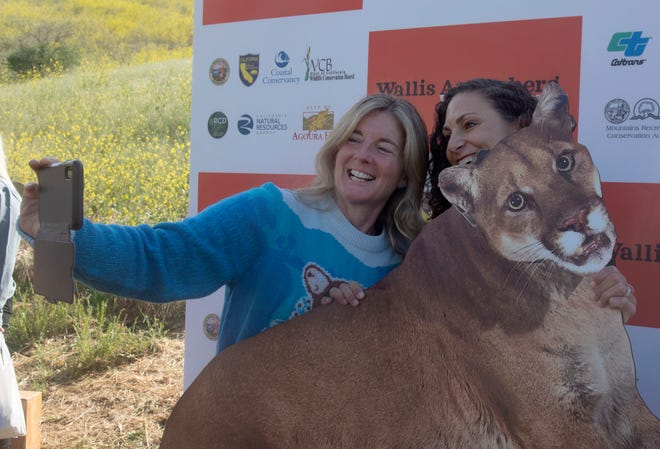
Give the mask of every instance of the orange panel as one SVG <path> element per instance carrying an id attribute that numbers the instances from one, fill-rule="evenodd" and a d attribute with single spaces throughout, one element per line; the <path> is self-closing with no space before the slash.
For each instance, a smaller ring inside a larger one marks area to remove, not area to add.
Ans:
<path id="1" fill-rule="evenodd" d="M 198 177 L 198 211 L 202 210 L 209 205 L 229 196 L 261 185 L 267 182 L 272 182 L 282 188 L 295 188 L 302 187 L 308 184 L 315 177 L 311 175 L 271 174 L 222 173 L 217 173 L 199 172 Z"/>
<path id="2" fill-rule="evenodd" d="M 305 1 L 295 0 L 279 0 L 275 1 L 249 0 L 203 0 L 203 25 L 252 20 L 333 12 L 351 10 L 362 10 L 362 0 L 309 0 Z"/>
<path id="3" fill-rule="evenodd" d="M 546 80 L 558 80 L 571 99 L 571 113 L 577 119 L 579 93 L 582 17 L 559 18 L 459 25 L 372 32 L 369 38 L 368 93 L 384 92 L 407 98 L 417 107 L 431 131 L 434 117 L 434 108 L 439 99 L 439 95 L 458 82 L 477 77 L 493 78 L 506 80 L 512 78 L 521 82 L 534 94 L 540 94 Z"/>
<path id="4" fill-rule="evenodd" d="M 617 244 L 615 250 L 616 265 L 635 288 L 635 295 L 638 300 L 637 313 L 627 324 L 660 328 L 660 301 L 658 301 L 660 292 L 660 207 L 660 184 L 628 183 L 603 183 L 603 192 L 611 218 L 615 225 L 617 234 Z"/>

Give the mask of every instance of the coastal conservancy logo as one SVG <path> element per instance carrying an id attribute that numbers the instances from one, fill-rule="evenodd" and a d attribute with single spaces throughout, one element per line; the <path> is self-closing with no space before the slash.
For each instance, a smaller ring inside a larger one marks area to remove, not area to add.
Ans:
<path id="1" fill-rule="evenodd" d="M 648 44 L 651 38 L 643 36 L 643 31 L 632 31 L 628 32 L 617 32 L 613 34 L 608 45 L 607 52 L 622 52 L 624 57 L 620 58 L 614 58 L 611 62 L 611 66 L 631 66 L 644 64 L 647 60 L 641 57 L 645 51 Z"/>
<path id="2" fill-rule="evenodd" d="M 221 85 L 225 83 L 229 77 L 230 70 L 229 69 L 229 63 L 223 58 L 216 58 L 211 64 L 209 70 L 209 77 L 213 84 L 217 85 Z"/>
<path id="3" fill-rule="evenodd" d="M 290 63 L 290 56 L 284 51 L 278 51 L 274 58 L 275 67 L 272 67 L 268 75 L 263 77 L 262 83 L 269 86 L 286 85 L 298 85 L 301 80 L 301 76 L 294 73 L 293 67 Z"/>
<path id="4" fill-rule="evenodd" d="M 254 84 L 258 76 L 259 72 L 259 54 L 247 54 L 245 55 L 239 55 L 239 76 L 243 84 L 248 87 Z"/>

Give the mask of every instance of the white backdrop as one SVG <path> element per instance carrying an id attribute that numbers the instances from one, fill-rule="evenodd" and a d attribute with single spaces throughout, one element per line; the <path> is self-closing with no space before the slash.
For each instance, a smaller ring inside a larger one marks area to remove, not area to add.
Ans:
<path id="1" fill-rule="evenodd" d="M 247 20 L 219 19 L 228 0 L 195 0 L 190 198 L 190 214 L 194 214 L 208 203 L 240 189 L 235 180 L 244 177 L 246 186 L 260 184 L 270 174 L 312 175 L 314 156 L 326 131 L 303 129 L 303 117 L 328 109 L 338 117 L 359 98 L 378 89 L 369 82 L 369 64 L 397 67 L 415 65 L 427 78 L 462 62 L 442 59 L 445 49 L 460 47 L 463 43 L 444 38 L 430 51 L 416 55 L 412 64 L 407 51 L 392 50 L 385 61 L 370 61 L 370 32 L 427 28 L 430 34 L 450 26 L 571 17 L 579 17 L 582 30 L 574 50 L 579 57 L 579 100 L 572 98 L 572 110 L 579 111 L 579 140 L 590 148 L 610 197 L 606 197 L 624 245 L 650 247 L 647 261 L 624 259 L 618 265 L 636 287 L 640 303 L 638 313 L 628 329 L 633 345 L 640 393 L 656 415 L 660 416 L 660 321 L 657 288 L 660 269 L 660 216 L 657 211 L 660 180 L 660 116 L 658 112 L 660 69 L 660 45 L 653 40 L 660 35 L 660 4 L 655 0 L 633 0 L 629 2 L 562 0 L 546 3 L 512 0 L 501 2 L 478 0 L 466 3 L 431 0 L 372 0 L 335 2 L 353 5 L 344 11 L 278 17 L 254 7 Z M 188 302 L 186 312 L 186 346 L 184 387 L 188 386 L 215 353 L 214 333 L 221 313 L 223 289 L 206 298 Z M 243 55 L 259 55 L 257 80 L 250 86 L 241 81 L 239 58 Z M 647 217 L 644 203 L 635 206 L 630 220 L 620 204 L 628 204 L 627 192 L 643 192 L 655 212 Z M 631 110 L 628 119 L 616 125 L 607 120 L 607 105 L 622 106 L 613 100 L 623 100 Z M 208 120 L 214 112 L 222 112 L 227 119 L 223 137 L 214 137 L 209 133 Z M 228 71 L 220 84 L 210 81 L 210 66 L 218 57 L 226 60 Z M 494 69 L 474 58 L 468 61 L 477 76 L 490 76 Z M 308 68 L 313 74 L 341 74 L 342 80 L 304 81 Z M 530 36 L 531 42 L 549 42 L 550 49 L 557 35 Z M 432 108 L 417 105 L 424 116 L 432 117 Z M 634 123 L 633 115 L 641 109 L 648 115 Z M 627 127 L 644 125 L 650 131 L 626 131 Z M 275 62 L 283 62 L 282 51 L 288 56 L 288 64 L 281 69 Z M 611 65 L 614 60 L 627 59 L 631 65 Z M 507 42 L 512 50 L 527 43 Z M 295 10 L 296 1 L 280 1 Z M 635 50 L 642 55 L 626 56 L 627 51 Z M 612 46 L 615 35 L 625 39 Z M 531 46 L 526 52 L 541 58 Z M 639 38 L 635 49 L 629 38 Z M 419 79 L 421 75 L 411 72 L 410 79 Z M 210 9 L 221 11 L 211 18 Z M 556 48 L 558 55 L 568 49 Z M 263 0 L 263 5 L 279 2 Z"/>

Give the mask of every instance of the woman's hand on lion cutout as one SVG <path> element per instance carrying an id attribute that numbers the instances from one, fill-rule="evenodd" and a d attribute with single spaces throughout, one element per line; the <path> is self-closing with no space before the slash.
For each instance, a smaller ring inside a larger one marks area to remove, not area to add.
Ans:
<path id="1" fill-rule="evenodd" d="M 621 311 L 624 324 L 636 313 L 636 305 L 637 301 L 634 295 L 634 289 L 627 281 L 624 275 L 614 266 L 608 266 L 592 277 L 592 283 L 595 293 L 595 299 L 598 305 L 602 307 L 609 307 Z"/>
<path id="2" fill-rule="evenodd" d="M 358 283 L 354 281 L 349 281 L 330 288 L 329 292 L 329 296 L 326 296 L 321 299 L 321 304 L 330 304 L 334 299 L 343 305 L 350 304 L 353 306 L 358 306 L 360 300 L 364 299 L 365 295 L 363 287 Z"/>
<path id="3" fill-rule="evenodd" d="M 23 189 L 19 222 L 21 230 L 30 236 L 36 238 L 39 232 L 39 187 L 37 183 L 32 182 L 25 185 Z M 29 165 L 35 173 L 44 167 L 59 162 L 56 158 L 43 158 L 40 160 L 30 160 Z"/>

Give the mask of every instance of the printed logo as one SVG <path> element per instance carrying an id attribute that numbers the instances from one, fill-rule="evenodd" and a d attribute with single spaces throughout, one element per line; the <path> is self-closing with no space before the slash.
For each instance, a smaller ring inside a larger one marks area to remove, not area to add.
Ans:
<path id="1" fill-rule="evenodd" d="M 208 339 L 213 341 L 217 340 L 217 338 L 219 331 L 219 327 L 220 319 L 218 315 L 214 313 L 211 313 L 206 316 L 203 321 L 203 333 Z"/>
<path id="2" fill-rule="evenodd" d="M 301 77 L 295 74 L 292 67 L 289 65 L 290 59 L 287 53 L 283 51 L 280 51 L 276 53 L 274 60 L 275 66 L 270 71 L 268 76 L 263 77 L 262 83 L 270 86 L 277 85 L 289 85 L 294 84 L 296 85 L 300 83 Z"/>
<path id="3" fill-rule="evenodd" d="M 608 52 L 623 52 L 624 58 L 616 58 L 611 61 L 611 66 L 620 66 L 641 65 L 645 63 L 647 59 L 626 59 L 629 58 L 638 58 L 643 54 L 651 37 L 642 37 L 642 31 L 635 31 L 633 32 L 618 32 L 613 34 L 607 49 Z"/>
<path id="4" fill-rule="evenodd" d="M 660 120 L 660 108 L 658 104 L 654 99 L 648 98 L 643 98 L 637 102 L 633 108 L 633 115 L 629 120 L 644 120 L 648 118 L 651 118 L 656 120 Z"/>
<path id="5" fill-rule="evenodd" d="M 628 101 L 618 98 L 609 101 L 605 107 L 605 117 L 612 125 L 606 125 L 606 135 L 608 139 L 632 139 L 651 140 L 656 141 L 660 140 L 660 123 L 652 121 L 655 120 L 660 120 L 660 107 L 657 101 L 651 98 L 643 98 L 637 101 L 631 111 Z M 638 121 L 633 123 L 624 124 L 625 120 Z M 652 119 L 649 123 L 645 119 Z"/>
<path id="6" fill-rule="evenodd" d="M 287 118 L 286 114 L 273 113 L 275 114 L 261 114 L 256 117 L 255 132 L 262 135 L 268 135 L 289 130 L 288 129 Z"/>
<path id="7" fill-rule="evenodd" d="M 334 112 L 330 111 L 328 107 L 326 107 L 322 110 L 317 112 L 309 112 L 303 113 L 303 130 L 315 131 L 324 130 L 332 130 L 334 126 Z"/>
<path id="8" fill-rule="evenodd" d="M 290 59 L 286 52 L 282 51 L 279 51 L 276 55 L 275 59 L 275 63 L 277 67 L 282 68 L 286 67 L 289 63 Z"/>
<path id="9" fill-rule="evenodd" d="M 252 131 L 254 126 L 254 122 L 251 116 L 247 114 L 242 114 L 238 120 L 237 125 L 238 130 L 240 134 L 245 135 L 249 135 Z"/>
<path id="10" fill-rule="evenodd" d="M 315 106 L 303 113 L 302 128 L 303 132 L 294 132 L 293 137 L 293 141 L 323 141 L 329 136 L 330 132 L 334 127 L 334 111 L 331 111 L 329 106 L 319 107 L 321 106 Z"/>
<path id="11" fill-rule="evenodd" d="M 259 73 L 259 54 L 248 54 L 244 55 L 239 55 L 239 76 L 243 84 L 248 87 L 255 83 Z"/>
<path id="12" fill-rule="evenodd" d="M 209 118 L 207 123 L 209 134 L 214 138 L 222 138 L 226 134 L 228 127 L 228 118 L 223 112 L 217 111 L 212 114 Z"/>
<path id="13" fill-rule="evenodd" d="M 355 73 L 348 74 L 345 70 L 339 70 L 333 67 L 333 59 L 328 57 L 322 58 L 311 58 L 311 47 L 307 47 L 306 54 L 304 61 L 306 65 L 306 70 L 304 78 L 304 81 L 326 81 L 349 80 L 355 80 Z"/>
<path id="14" fill-rule="evenodd" d="M 211 64 L 209 69 L 209 73 L 210 79 L 213 83 L 217 85 L 221 85 L 225 83 L 229 77 L 229 64 L 225 59 L 221 58 L 216 58 Z"/>
<path id="15" fill-rule="evenodd" d="M 625 121 L 628 117 L 630 113 L 630 107 L 626 101 L 618 98 L 609 101 L 605 107 L 604 113 L 606 118 L 610 123 L 619 124 Z"/>

